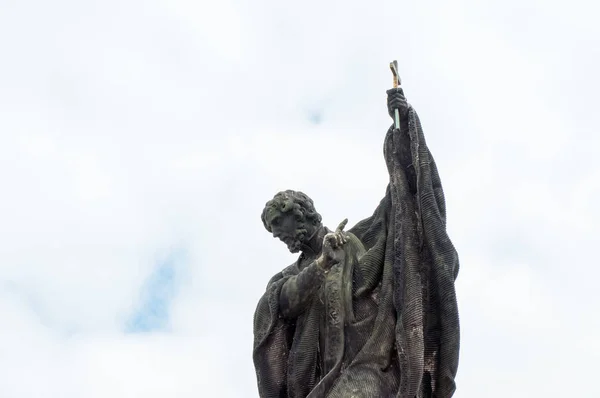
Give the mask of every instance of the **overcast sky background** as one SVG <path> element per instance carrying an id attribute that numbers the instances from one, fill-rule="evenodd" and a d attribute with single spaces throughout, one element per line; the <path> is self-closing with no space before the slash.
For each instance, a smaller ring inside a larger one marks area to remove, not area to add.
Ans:
<path id="1" fill-rule="evenodd" d="M 382 153 L 383 137 L 392 120 L 387 116 L 385 90 L 392 86 L 388 62 L 397 58 L 406 95 L 421 117 L 428 143 L 438 165 L 447 198 L 448 230 L 462 260 L 457 285 L 462 332 L 457 398 L 600 396 L 597 372 L 600 359 L 598 277 L 600 168 L 597 159 L 599 148 L 600 36 L 599 7 L 588 1 L 414 1 L 328 2 L 154 0 L 52 1 L 0 0 L 0 397 L 257 397 L 251 353 L 253 311 L 271 276 L 296 259 L 264 230 L 259 216 L 266 201 L 281 189 L 299 189 L 310 195 L 330 228 L 347 216 L 351 225 L 370 215 L 385 192 L 388 177 Z"/>

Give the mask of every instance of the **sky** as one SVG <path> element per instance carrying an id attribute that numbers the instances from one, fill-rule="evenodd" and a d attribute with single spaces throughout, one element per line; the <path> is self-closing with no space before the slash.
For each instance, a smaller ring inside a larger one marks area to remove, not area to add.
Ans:
<path id="1" fill-rule="evenodd" d="M 252 315 L 269 279 L 296 258 L 266 232 L 259 217 L 265 204 L 278 191 L 295 188 L 311 196 L 329 228 L 348 217 L 350 226 L 371 214 L 384 194 L 388 178 L 381 145 L 391 120 L 387 114 L 385 92 L 393 84 L 388 63 L 397 58 L 405 94 L 419 114 L 446 192 L 449 234 L 460 255 L 461 269 L 456 283 L 462 334 L 456 398 L 600 396 L 600 386 L 595 380 L 600 354 L 598 277 L 600 165 L 596 157 L 599 150 L 600 35 L 599 6 L 583 0 L 457 1 L 348 1 L 150 0 L 56 1 L 0 0 L 0 364 L 0 396 L 5 398 L 258 397 L 252 358 Z"/>

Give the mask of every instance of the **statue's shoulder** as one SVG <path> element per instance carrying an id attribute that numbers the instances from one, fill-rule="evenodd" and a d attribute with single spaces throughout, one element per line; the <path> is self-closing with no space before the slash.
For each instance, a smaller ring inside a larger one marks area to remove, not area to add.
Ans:
<path id="1" fill-rule="evenodd" d="M 288 266 L 278 273 L 273 276 L 269 281 L 267 285 L 267 289 L 268 288 L 274 283 L 286 277 L 295 275 L 299 273 L 297 262 L 294 262 L 294 263 Z"/>
<path id="2" fill-rule="evenodd" d="M 291 276 L 295 275 L 299 273 L 298 264 L 298 262 L 297 261 L 284 268 L 281 272 L 282 276 Z"/>

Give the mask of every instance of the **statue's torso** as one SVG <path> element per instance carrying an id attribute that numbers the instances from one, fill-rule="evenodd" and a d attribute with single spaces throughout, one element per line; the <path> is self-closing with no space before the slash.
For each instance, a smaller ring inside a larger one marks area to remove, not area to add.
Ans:
<path id="1" fill-rule="evenodd" d="M 345 298 L 342 293 L 345 285 L 349 283 L 351 291 L 357 289 L 361 279 L 359 266 L 354 268 L 351 274 L 344 275 L 343 269 L 346 264 L 340 264 L 331 268 L 313 300 L 319 300 L 315 305 L 311 305 L 308 311 L 318 311 L 318 331 L 319 335 L 317 359 L 319 371 L 318 380 L 326 374 L 334 367 L 337 361 L 342 361 L 343 367 L 348 365 L 360 350 L 373 329 L 378 306 L 377 294 L 379 287 L 360 297 Z M 298 272 L 312 263 L 317 257 L 303 254 L 299 258 L 297 262 Z M 350 306 L 353 319 L 349 319 L 347 307 Z M 302 317 L 315 315 L 304 313 Z"/>

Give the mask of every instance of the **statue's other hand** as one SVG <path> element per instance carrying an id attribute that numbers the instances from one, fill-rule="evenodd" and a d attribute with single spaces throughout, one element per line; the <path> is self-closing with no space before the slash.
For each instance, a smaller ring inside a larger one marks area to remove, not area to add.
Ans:
<path id="1" fill-rule="evenodd" d="M 404 95 L 402 88 L 392 88 L 386 92 L 388 97 L 387 98 L 388 113 L 390 117 L 394 118 L 394 110 L 397 109 L 399 110 L 399 114 L 401 118 L 405 117 L 408 113 L 409 105 Z"/>
<path id="2" fill-rule="evenodd" d="M 339 225 L 335 231 L 325 235 L 323 243 L 323 247 L 321 256 L 323 261 L 322 263 L 324 268 L 328 269 L 332 266 L 343 261 L 344 254 L 343 245 L 347 243 L 348 239 L 347 235 L 343 230 L 348 221 L 346 218 Z"/>

